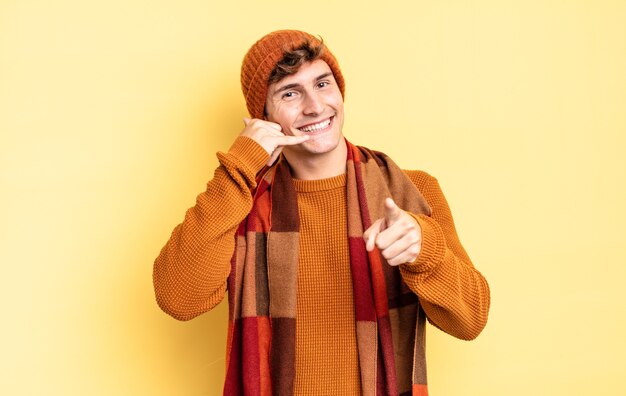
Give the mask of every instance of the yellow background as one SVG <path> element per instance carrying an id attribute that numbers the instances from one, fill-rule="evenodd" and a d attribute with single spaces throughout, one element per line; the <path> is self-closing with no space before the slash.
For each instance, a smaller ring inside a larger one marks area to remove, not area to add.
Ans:
<path id="1" fill-rule="evenodd" d="M 240 61 L 248 47 L 265 33 L 280 28 L 297 28 L 322 35 L 339 60 L 347 80 L 345 133 L 352 141 L 388 152 L 402 167 L 425 169 L 438 178 L 449 201 L 464 245 L 492 287 L 492 308 L 487 328 L 475 342 L 458 341 L 430 327 L 428 350 L 431 395 L 626 395 L 626 183 L 626 1 L 336 1 L 297 2 L 269 1 L 157 1 L 0 0 L 0 315 L 0 395 L 219 395 L 223 381 L 226 304 L 188 323 L 178 322 L 161 312 L 154 301 L 151 280 L 152 263 L 173 228 L 212 175 L 218 150 L 226 150 L 240 130 L 245 109 L 238 82 Z"/>

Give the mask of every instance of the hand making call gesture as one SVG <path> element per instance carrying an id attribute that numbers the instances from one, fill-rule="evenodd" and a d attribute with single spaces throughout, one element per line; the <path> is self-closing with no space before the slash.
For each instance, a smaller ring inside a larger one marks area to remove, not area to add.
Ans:
<path id="1" fill-rule="evenodd" d="M 274 163 L 280 154 L 284 146 L 295 145 L 302 143 L 310 138 L 306 135 L 300 136 L 289 136 L 284 134 L 280 125 L 273 122 L 257 119 L 243 118 L 245 126 L 240 135 L 249 137 L 254 140 L 266 150 L 270 156 L 267 165 L 270 166 Z"/>
<path id="2" fill-rule="evenodd" d="M 386 198 L 384 206 L 385 210 L 384 217 L 377 220 L 364 232 L 363 237 L 366 243 L 366 248 L 370 253 L 376 246 L 390 265 L 395 266 L 405 263 L 413 262 L 417 257 L 421 249 L 422 236 L 421 235 L 421 228 L 415 219 L 406 212 L 399 208 L 391 198 Z"/>

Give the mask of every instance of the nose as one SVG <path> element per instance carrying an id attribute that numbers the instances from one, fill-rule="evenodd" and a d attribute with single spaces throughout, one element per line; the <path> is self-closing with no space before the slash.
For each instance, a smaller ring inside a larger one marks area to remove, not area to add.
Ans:
<path id="1" fill-rule="evenodd" d="M 322 113 L 324 108 L 323 102 L 319 96 L 314 92 L 310 93 L 307 93 L 303 101 L 303 106 L 302 110 L 305 115 L 310 115 L 314 116 Z"/>

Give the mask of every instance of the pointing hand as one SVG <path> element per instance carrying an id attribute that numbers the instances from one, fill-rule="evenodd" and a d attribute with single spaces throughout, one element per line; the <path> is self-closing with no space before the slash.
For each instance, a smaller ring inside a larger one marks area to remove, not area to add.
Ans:
<path id="1" fill-rule="evenodd" d="M 421 228 L 415 219 L 406 212 L 399 208 L 391 198 L 386 198 L 385 203 L 385 210 L 384 217 L 377 220 L 364 232 L 363 237 L 366 243 L 366 247 L 367 251 L 373 251 L 374 247 L 378 247 L 384 257 L 390 265 L 396 266 L 405 263 L 413 262 L 418 256 L 421 249 Z"/>

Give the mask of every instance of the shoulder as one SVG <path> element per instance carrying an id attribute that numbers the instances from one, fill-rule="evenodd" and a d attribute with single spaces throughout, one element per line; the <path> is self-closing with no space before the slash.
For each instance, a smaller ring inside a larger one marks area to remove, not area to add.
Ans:
<path id="1" fill-rule="evenodd" d="M 438 184 L 437 179 L 428 173 L 424 171 L 420 170 L 403 170 L 403 171 L 420 191 L 430 186 L 436 185 Z"/>
<path id="2" fill-rule="evenodd" d="M 443 204 L 447 205 L 447 201 L 444 195 L 438 180 L 435 177 L 424 171 L 418 170 L 402 170 L 404 172 L 433 209 L 433 210 Z"/>

